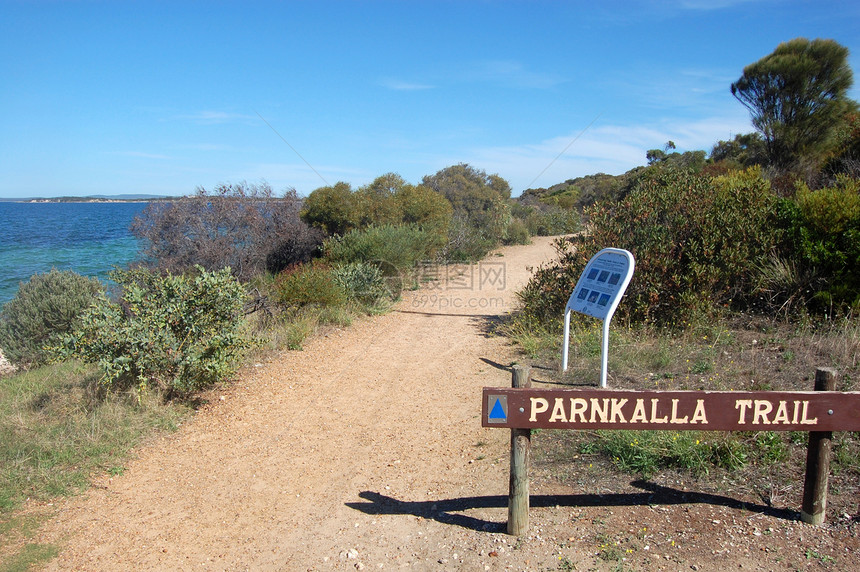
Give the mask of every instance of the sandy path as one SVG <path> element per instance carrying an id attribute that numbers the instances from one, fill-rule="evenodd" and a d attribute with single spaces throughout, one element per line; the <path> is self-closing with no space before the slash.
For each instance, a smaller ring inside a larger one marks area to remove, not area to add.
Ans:
<path id="1" fill-rule="evenodd" d="M 54 570 L 247 570 L 372 569 L 483 569 L 503 564 L 529 567 L 527 551 L 511 561 L 513 539 L 502 533 L 506 517 L 508 431 L 480 428 L 480 389 L 486 385 L 510 385 L 510 373 L 504 369 L 515 357 L 506 340 L 486 334 L 490 318 L 512 308 L 515 292 L 526 282 L 532 268 L 552 255 L 551 239 L 538 238 L 529 246 L 508 247 L 462 276 L 438 281 L 419 291 L 406 292 L 396 311 L 310 341 L 302 352 L 286 352 L 244 371 L 239 381 L 176 433 L 142 448 L 122 476 L 103 481 L 84 497 L 63 502 L 39 541 L 61 543 L 62 553 L 48 568 Z"/>

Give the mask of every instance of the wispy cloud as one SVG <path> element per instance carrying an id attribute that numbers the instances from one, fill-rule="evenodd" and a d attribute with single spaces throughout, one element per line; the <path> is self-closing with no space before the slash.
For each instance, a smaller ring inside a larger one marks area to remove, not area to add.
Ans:
<path id="1" fill-rule="evenodd" d="M 426 83 L 412 82 L 391 78 L 385 78 L 380 81 L 380 85 L 386 88 L 398 91 L 418 91 L 434 89 L 434 85 Z"/>
<path id="2" fill-rule="evenodd" d="M 682 0 L 677 4 L 681 9 L 703 11 L 709 11 L 733 7 L 739 5 L 765 1 L 772 4 L 772 0 Z"/>
<path id="3" fill-rule="evenodd" d="M 190 121 L 200 124 L 220 124 L 238 122 L 254 122 L 259 121 L 255 116 L 228 112 L 208 110 L 201 110 L 194 113 L 177 115 L 175 119 Z"/>
<path id="4" fill-rule="evenodd" d="M 107 154 L 113 155 L 130 157 L 150 159 L 163 160 L 171 159 L 171 157 L 166 155 L 160 154 L 150 153 L 138 151 L 112 151 Z"/>
<path id="5" fill-rule="evenodd" d="M 390 77 L 382 78 L 379 83 L 385 88 L 401 91 L 416 91 L 436 89 L 440 86 L 456 84 L 489 83 L 506 87 L 522 89 L 548 89 L 563 83 L 568 80 L 556 74 L 532 70 L 521 62 L 513 60 L 484 60 L 467 62 L 452 66 L 442 75 L 437 74 L 433 80 L 413 81 Z"/>
<path id="6" fill-rule="evenodd" d="M 465 79 L 476 81 L 487 81 L 501 83 L 510 87 L 540 89 L 544 89 L 553 87 L 564 82 L 564 78 L 555 74 L 535 71 L 528 69 L 522 62 L 511 60 L 491 60 L 471 63 L 465 71 Z"/>

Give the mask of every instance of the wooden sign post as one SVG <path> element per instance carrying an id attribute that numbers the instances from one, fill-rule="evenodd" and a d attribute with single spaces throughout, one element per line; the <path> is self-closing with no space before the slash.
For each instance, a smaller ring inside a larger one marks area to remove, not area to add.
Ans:
<path id="1" fill-rule="evenodd" d="M 816 391 L 799 392 L 671 391 L 647 391 L 592 389 L 549 389 L 518 386 L 511 388 L 485 387 L 483 391 L 482 420 L 483 427 L 512 428 L 511 499 L 518 498 L 516 508 L 512 499 L 509 505 L 509 533 L 523 534 L 529 518 L 518 511 L 528 510 L 528 502 L 520 499 L 521 491 L 528 491 L 527 472 L 528 454 L 517 453 L 525 461 L 515 468 L 513 431 L 528 432 L 535 428 L 573 429 L 748 431 L 805 431 L 810 433 L 804 494 L 803 520 L 817 525 L 824 521 L 831 431 L 860 431 L 860 392 L 835 392 L 834 370 L 819 369 L 816 375 Z M 514 495 L 515 481 L 518 494 Z"/>

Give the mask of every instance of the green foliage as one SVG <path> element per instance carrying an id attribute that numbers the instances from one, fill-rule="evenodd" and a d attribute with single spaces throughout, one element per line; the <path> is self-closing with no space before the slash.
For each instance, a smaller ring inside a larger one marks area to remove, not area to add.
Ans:
<path id="1" fill-rule="evenodd" d="M 334 280 L 347 294 L 348 298 L 368 309 L 373 309 L 387 300 L 393 299 L 400 292 L 392 292 L 389 288 L 384 274 L 378 266 L 363 262 L 353 262 L 337 266 L 332 269 L 332 276 Z"/>
<path id="2" fill-rule="evenodd" d="M 452 208 L 448 200 L 427 187 L 410 185 L 394 172 L 379 177 L 369 184 L 355 191 L 346 183 L 338 183 L 333 186 L 319 188 L 312 192 L 306 200 L 301 215 L 306 222 L 324 230 L 330 236 L 346 234 L 354 230 L 360 230 L 373 226 L 397 226 L 403 224 L 414 225 L 433 234 L 445 236 L 451 218 Z"/>
<path id="3" fill-rule="evenodd" d="M 632 191 L 618 203 L 601 203 L 588 210 L 592 231 L 587 235 L 557 242 L 558 260 L 538 269 L 529 283 L 519 294 L 525 312 L 541 320 L 557 320 L 562 314 L 567 300 L 588 260 L 601 249 L 609 246 L 629 249 L 636 259 L 636 271 L 618 313 L 635 322 L 676 325 L 691 317 L 711 310 L 751 291 L 758 263 L 766 258 L 777 242 L 778 233 L 774 227 L 776 201 L 758 170 L 752 170 L 713 179 L 674 169 L 660 169 L 640 179 Z"/>
<path id="4" fill-rule="evenodd" d="M 732 94 L 750 111 L 753 125 L 763 135 L 770 164 L 778 168 L 791 168 L 805 160 L 816 160 L 833 145 L 834 130 L 844 115 L 852 106 L 847 94 L 853 83 L 853 75 L 848 60 L 849 50 L 833 40 L 797 38 L 779 45 L 773 53 L 744 68 L 741 78 L 731 85 Z"/>
<path id="5" fill-rule="evenodd" d="M 354 228 L 363 228 L 374 225 L 399 224 L 403 217 L 401 206 L 394 196 L 408 184 L 398 175 L 394 173 L 388 173 L 377 178 L 372 182 L 353 193 L 352 200 L 354 212 L 353 217 L 355 224 Z"/>
<path id="6" fill-rule="evenodd" d="M 332 236 L 324 242 L 323 249 L 325 259 L 334 264 L 357 262 L 373 263 L 381 267 L 384 273 L 390 274 L 389 269 L 401 272 L 413 267 L 419 261 L 431 259 L 440 245 L 440 236 L 422 229 L 415 225 L 386 226 L 373 226 L 359 230 L 354 230 L 342 236 Z"/>
<path id="7" fill-rule="evenodd" d="M 837 127 L 834 134 L 834 147 L 831 153 L 827 158 L 822 169 L 825 175 L 832 177 L 844 175 L 860 179 L 860 113 L 855 110 L 845 115 L 844 120 Z"/>
<path id="8" fill-rule="evenodd" d="M 27 283 L 21 283 L 15 297 L 4 305 L 0 313 L 0 345 L 6 358 L 19 367 L 26 368 L 46 363 L 50 356 L 45 347 L 58 345 L 66 334 L 71 331 L 79 317 L 96 299 L 102 287 L 98 280 L 85 277 L 70 271 L 59 271 L 53 269 L 48 273 L 33 275 Z"/>
<path id="9" fill-rule="evenodd" d="M 426 231 L 446 237 L 453 212 L 453 208 L 450 202 L 445 197 L 423 185 L 414 186 L 406 184 L 395 193 L 395 198 L 399 205 L 402 215 L 402 222 L 406 224 L 414 224 Z"/>
<path id="10" fill-rule="evenodd" d="M 503 239 L 503 243 L 507 245 L 517 244 L 520 245 L 529 244 L 530 240 L 530 234 L 526 223 L 521 220 L 516 218 L 512 218 L 507 227 Z"/>
<path id="11" fill-rule="evenodd" d="M 676 148 L 674 142 L 670 141 L 665 145 L 663 150 L 655 149 L 648 150 L 646 153 L 646 159 L 649 166 L 658 165 L 662 167 L 666 167 L 689 170 L 700 173 L 705 163 L 705 151 L 689 151 L 682 153 L 675 152 L 669 153 L 669 149 L 673 150 Z"/>
<path id="12" fill-rule="evenodd" d="M 708 473 L 712 467 L 717 466 L 733 470 L 741 468 L 747 463 L 747 454 L 742 445 L 725 434 L 695 431 L 672 432 L 668 431 L 597 431 L 594 435 L 594 441 L 589 447 L 589 451 L 601 453 L 610 459 L 620 470 L 649 478 L 660 469 L 671 468 L 688 470 L 694 475 L 703 475 Z"/>
<path id="13" fill-rule="evenodd" d="M 643 167 L 638 167 L 626 173 L 616 176 L 600 173 L 568 180 L 548 188 L 528 189 L 524 191 L 519 198 L 519 203 L 533 206 L 538 203 L 543 205 L 560 207 L 565 209 L 572 208 L 581 211 L 597 202 L 609 200 L 617 200 L 630 185 L 630 181 Z"/>
<path id="14" fill-rule="evenodd" d="M 469 262 L 479 260 L 485 256 L 492 248 L 498 244 L 498 239 L 494 239 L 478 228 L 471 224 L 467 216 L 460 214 L 455 214 L 452 219 L 448 235 L 448 242 L 443 251 L 442 256 L 444 260 L 454 262 Z"/>
<path id="15" fill-rule="evenodd" d="M 719 141 L 713 146 L 709 158 L 710 163 L 727 163 L 731 168 L 740 169 L 766 164 L 767 160 L 765 143 L 759 132 L 744 134 L 737 134 L 732 141 Z"/>
<path id="16" fill-rule="evenodd" d="M 305 199 L 300 215 L 303 221 L 315 227 L 321 228 L 327 235 L 344 234 L 357 227 L 352 189 L 349 183 L 339 182 L 332 186 L 322 187 L 315 190 Z"/>
<path id="17" fill-rule="evenodd" d="M 334 279 L 334 273 L 331 266 L 317 261 L 303 265 L 286 270 L 278 276 L 275 286 L 277 301 L 283 306 L 290 308 L 300 308 L 306 306 L 324 307 L 329 306 L 343 306 L 347 300 L 347 290 Z"/>
<path id="18" fill-rule="evenodd" d="M 244 352 L 251 344 L 243 331 L 244 321 L 242 310 L 245 294 L 243 287 L 232 277 L 229 267 L 212 273 L 198 267 L 196 276 L 159 275 L 147 270 L 115 271 L 109 276 L 123 289 L 119 303 L 114 303 L 103 297 L 83 315 L 78 326 L 57 351 L 60 357 L 77 357 L 88 363 L 97 363 L 104 374 L 99 382 L 108 389 L 138 388 L 140 392 L 153 387 L 169 395 L 186 396 L 195 391 L 224 380 L 233 374 Z"/>
<path id="19" fill-rule="evenodd" d="M 805 296 L 805 302 L 809 310 L 815 314 L 823 312 L 830 316 L 844 312 L 851 314 L 860 312 L 860 180 L 839 176 L 835 186 L 812 191 L 803 183 L 798 184 L 795 199 L 784 199 L 780 205 L 780 223 L 786 229 L 787 257 L 799 266 L 806 269 L 812 276 L 800 275 L 803 280 L 792 286 L 786 286 L 786 290 L 795 291 L 801 286 L 810 291 L 811 296 Z"/>
<path id="20" fill-rule="evenodd" d="M 511 220 L 510 197 L 510 185 L 498 175 L 488 175 L 483 171 L 462 163 L 441 170 L 431 176 L 424 176 L 422 184 L 445 197 L 453 207 L 453 219 L 449 233 L 449 243 L 446 254 L 449 260 L 467 260 L 480 258 L 504 239 L 506 230 Z"/>
<path id="21" fill-rule="evenodd" d="M 555 236 L 565 234 L 571 234 L 581 230 L 580 217 L 578 211 L 557 206 L 542 206 L 539 208 L 535 209 L 524 219 L 529 233 L 535 236 Z"/>

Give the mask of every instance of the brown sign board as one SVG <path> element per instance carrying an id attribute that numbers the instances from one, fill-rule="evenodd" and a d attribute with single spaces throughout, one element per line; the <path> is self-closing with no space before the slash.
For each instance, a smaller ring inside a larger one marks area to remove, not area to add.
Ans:
<path id="1" fill-rule="evenodd" d="M 591 389 L 577 389 L 495 388 L 485 387 L 483 391 L 482 426 L 493 428 L 616 429 L 633 430 L 776 431 L 860 431 L 860 393 L 815 391 L 801 392 L 669 391 L 646 391 Z"/>

